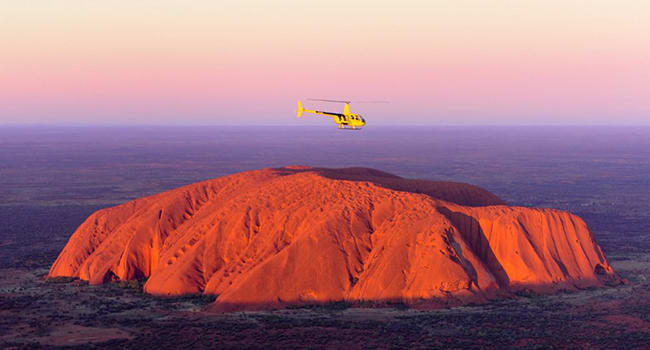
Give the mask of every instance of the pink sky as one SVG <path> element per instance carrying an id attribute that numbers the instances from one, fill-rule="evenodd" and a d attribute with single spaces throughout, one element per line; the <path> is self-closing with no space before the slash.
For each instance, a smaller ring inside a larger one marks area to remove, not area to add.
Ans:
<path id="1" fill-rule="evenodd" d="M 650 124 L 650 1 L 456 1 L 388 2 L 382 5 L 374 1 L 258 1 L 65 1 L 8 1 L 0 3 L 0 124 L 31 123 L 133 124 L 321 124 L 317 119 L 296 121 L 294 113 L 296 100 L 308 97 L 360 100 L 389 100 L 391 104 L 351 106 L 374 124 Z"/>

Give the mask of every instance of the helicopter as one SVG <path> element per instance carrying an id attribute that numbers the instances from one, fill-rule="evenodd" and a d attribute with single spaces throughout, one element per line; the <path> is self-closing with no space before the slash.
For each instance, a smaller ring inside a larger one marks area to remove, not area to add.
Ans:
<path id="1" fill-rule="evenodd" d="M 300 118 L 303 112 L 332 117 L 338 128 L 341 129 L 360 130 L 366 123 L 365 119 L 359 114 L 354 114 L 350 112 L 350 105 L 351 101 L 330 100 L 324 99 L 307 99 L 310 101 L 319 101 L 341 103 L 345 103 L 343 113 L 338 113 L 304 109 L 300 100 L 298 103 L 297 117 Z"/>

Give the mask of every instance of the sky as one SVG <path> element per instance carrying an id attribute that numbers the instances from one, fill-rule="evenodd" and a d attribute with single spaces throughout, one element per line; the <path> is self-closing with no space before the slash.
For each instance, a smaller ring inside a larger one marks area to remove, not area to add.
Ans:
<path id="1" fill-rule="evenodd" d="M 318 125 L 328 122 L 320 117 L 295 119 L 296 100 L 308 98 L 390 101 L 386 104 L 352 103 L 352 111 L 362 113 L 370 125 L 392 124 L 425 125 L 650 124 L 650 0 L 586 1 L 556 0 L 356 1 L 191 1 L 153 0 L 107 1 L 68 0 L 0 1 L 0 124 L 209 124 Z M 337 104 L 305 102 L 305 106 L 335 111 L 343 109 Z"/>

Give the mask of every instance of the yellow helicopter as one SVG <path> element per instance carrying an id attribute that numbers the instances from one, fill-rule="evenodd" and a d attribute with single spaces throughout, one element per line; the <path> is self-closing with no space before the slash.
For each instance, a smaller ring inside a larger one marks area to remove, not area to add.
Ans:
<path id="1" fill-rule="evenodd" d="M 303 112 L 332 117 L 334 122 L 337 123 L 339 129 L 343 129 L 360 130 L 366 123 L 365 119 L 359 114 L 354 114 L 350 112 L 350 105 L 351 101 L 330 100 L 322 99 L 307 99 L 310 101 L 321 101 L 328 102 L 345 103 L 343 113 L 338 113 L 304 109 L 300 101 L 298 101 L 298 106 L 297 115 L 299 119 Z"/>

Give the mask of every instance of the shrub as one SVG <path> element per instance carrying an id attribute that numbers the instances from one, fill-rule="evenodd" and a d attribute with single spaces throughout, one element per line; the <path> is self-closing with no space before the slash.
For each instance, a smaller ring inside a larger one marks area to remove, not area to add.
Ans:
<path id="1" fill-rule="evenodd" d="M 56 277 L 49 277 L 45 279 L 45 283 L 60 284 L 73 282 L 74 281 L 78 279 L 76 277 L 62 276 L 58 276 Z"/>

